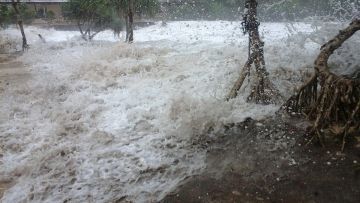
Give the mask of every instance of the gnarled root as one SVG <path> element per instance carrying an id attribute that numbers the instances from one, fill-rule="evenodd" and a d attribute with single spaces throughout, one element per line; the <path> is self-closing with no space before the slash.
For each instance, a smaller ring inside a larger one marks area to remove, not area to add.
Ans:
<path id="1" fill-rule="evenodd" d="M 257 83 L 256 83 L 251 92 L 251 93 L 247 99 L 248 100 L 246 101 L 253 102 L 260 104 L 274 104 L 281 99 L 281 96 L 277 89 L 273 87 L 273 84 L 272 84 L 267 76 L 258 79 Z"/>
<path id="2" fill-rule="evenodd" d="M 254 57 L 255 59 L 255 54 L 252 54 L 249 58 L 249 60 L 248 60 L 243 68 L 241 74 L 240 72 L 240 77 L 238 79 L 235 83 L 233 87 L 230 92 L 226 98 L 227 101 L 236 97 L 237 97 L 238 93 L 238 92 L 242 86 L 244 81 L 245 81 L 246 77 L 250 74 L 250 69 L 253 62 Z"/>
<path id="3" fill-rule="evenodd" d="M 354 33 L 360 29 L 360 20 L 354 20 L 349 27 L 341 31 L 338 35 L 323 46 L 320 54 L 315 62 L 315 73 L 309 81 L 305 85 L 301 87 L 298 93 L 290 98 L 283 107 L 289 112 L 305 114 L 309 120 L 313 123 L 312 130 L 313 135 L 317 137 L 319 142 L 323 145 L 325 140 L 324 137 L 325 131 L 328 134 L 342 135 L 342 150 L 344 150 L 347 136 L 360 131 L 360 80 L 347 78 L 344 76 L 339 76 L 329 71 L 327 63 L 330 56 L 336 49 L 340 47 L 342 43 L 352 36 Z"/>

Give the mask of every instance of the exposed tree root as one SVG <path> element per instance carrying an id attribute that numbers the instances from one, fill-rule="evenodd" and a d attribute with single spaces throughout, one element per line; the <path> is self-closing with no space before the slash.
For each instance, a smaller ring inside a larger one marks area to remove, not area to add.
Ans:
<path id="1" fill-rule="evenodd" d="M 264 53 L 263 49 L 264 45 L 260 38 L 258 28 L 260 24 L 257 19 L 257 4 L 256 0 L 247 0 L 245 7 L 247 12 L 244 15 L 244 22 L 243 20 L 244 33 L 249 33 L 249 58 L 244 66 L 240 75 L 229 94 L 226 98 L 227 100 L 235 98 L 237 96 L 238 92 L 242 86 L 245 79 L 250 76 L 251 67 L 254 63 L 255 66 L 257 79 L 255 84 L 248 99 L 248 101 L 264 104 L 276 103 L 280 95 L 278 91 L 274 88 L 272 84 L 268 78 L 268 73 L 265 66 Z"/>
<path id="2" fill-rule="evenodd" d="M 307 83 L 301 87 L 297 94 L 291 97 L 284 106 L 288 112 L 305 114 L 309 120 L 313 123 L 311 132 L 323 146 L 325 143 L 325 134 L 331 134 L 339 136 L 342 136 L 342 151 L 344 149 L 348 135 L 350 135 L 360 131 L 360 80 L 348 78 L 344 76 L 340 76 L 336 75 L 329 70 L 327 62 L 329 58 L 333 53 L 339 47 L 357 31 L 360 29 L 360 20 L 356 19 L 345 29 L 341 31 L 338 35 L 323 46 L 319 55 L 315 62 L 315 73 Z"/>
<path id="3" fill-rule="evenodd" d="M 246 101 L 253 102 L 260 104 L 274 104 L 279 101 L 281 97 L 280 94 L 270 81 L 268 77 L 268 76 L 259 77 L 258 75 L 258 79 L 249 96 Z"/>
<path id="4" fill-rule="evenodd" d="M 250 69 L 253 62 L 253 60 L 255 56 L 253 53 L 249 58 L 242 70 L 238 79 L 235 83 L 229 94 L 226 99 L 228 100 L 233 98 L 237 97 L 239 91 L 243 84 L 243 83 L 248 75 L 250 75 Z"/>

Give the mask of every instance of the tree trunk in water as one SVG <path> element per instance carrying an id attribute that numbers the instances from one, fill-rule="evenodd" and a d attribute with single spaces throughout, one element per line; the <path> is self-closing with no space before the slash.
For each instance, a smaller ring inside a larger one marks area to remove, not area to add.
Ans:
<path id="1" fill-rule="evenodd" d="M 86 32 L 83 31 L 82 26 L 80 20 L 78 20 L 77 23 L 78 28 L 81 34 L 81 36 L 85 41 L 89 41 L 88 40 L 86 36 Z"/>
<path id="2" fill-rule="evenodd" d="M 132 43 L 134 39 L 133 32 L 133 15 L 134 17 L 133 8 L 133 0 L 129 0 L 128 9 L 128 26 L 127 41 L 130 43 Z"/>
<path id="3" fill-rule="evenodd" d="M 129 23 L 128 14 L 126 11 L 124 15 L 125 22 L 126 36 L 125 41 L 128 42 L 129 36 Z"/>
<path id="4" fill-rule="evenodd" d="M 20 12 L 18 8 L 18 6 L 19 0 L 15 1 L 16 0 L 12 0 L 12 5 L 15 11 L 18 24 L 20 28 L 22 36 L 22 49 L 23 51 L 27 49 L 28 47 L 29 49 L 29 44 L 28 46 L 27 41 L 23 26 L 23 22 L 21 16 L 20 17 Z"/>
<path id="5" fill-rule="evenodd" d="M 298 93 L 290 98 L 284 106 L 285 109 L 289 112 L 304 113 L 313 124 L 312 130 L 313 138 L 317 137 L 319 142 L 324 146 L 325 137 L 324 133 L 336 135 L 342 135 L 342 150 L 344 150 L 347 135 L 355 133 L 360 131 L 360 79 L 352 79 L 336 75 L 329 70 L 328 65 L 328 59 L 334 52 L 337 49 L 356 32 L 360 29 L 360 19 L 356 19 L 345 29 L 340 31 L 340 33 L 333 39 L 322 46 L 321 51 L 315 62 L 315 72 L 311 79 L 304 85 L 300 89 Z"/>
<path id="6" fill-rule="evenodd" d="M 236 97 L 245 79 L 250 76 L 250 71 L 252 65 L 254 63 L 257 77 L 257 80 L 247 101 L 252 101 L 257 103 L 264 104 L 276 103 L 280 96 L 278 92 L 273 87 L 271 83 L 268 78 L 268 73 L 265 66 L 264 52 L 263 50 L 264 44 L 261 40 L 259 34 L 258 28 L 260 24 L 257 18 L 257 0 L 247 0 L 245 7 L 247 9 L 244 15 L 243 23 L 244 33 L 249 33 L 249 58 L 244 67 L 241 73 L 239 78 L 236 82 L 228 96 L 227 95 L 227 100 L 231 99 Z"/>
<path id="7" fill-rule="evenodd" d="M 34 10 L 36 14 L 36 18 L 38 13 L 37 7 L 35 2 L 34 4 Z"/>

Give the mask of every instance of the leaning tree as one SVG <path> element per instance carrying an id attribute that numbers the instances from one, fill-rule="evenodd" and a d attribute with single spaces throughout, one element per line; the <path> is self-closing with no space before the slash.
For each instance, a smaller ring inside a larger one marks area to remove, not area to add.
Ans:
<path id="1" fill-rule="evenodd" d="M 29 48 L 29 44 L 28 46 L 26 36 L 24 31 L 23 22 L 19 9 L 20 0 L 12 0 L 12 5 L 15 12 L 16 18 L 16 20 L 19 26 L 21 32 L 22 38 L 22 49 L 23 51 Z"/>
<path id="2" fill-rule="evenodd" d="M 252 101 L 257 103 L 264 104 L 276 103 L 280 96 L 279 92 L 275 89 L 273 85 L 269 79 L 269 74 L 266 69 L 265 65 L 264 52 L 264 42 L 260 40 L 259 29 L 260 24 L 257 17 L 257 7 L 258 5 L 256 0 L 247 0 L 245 4 L 245 12 L 243 16 L 243 20 L 242 24 L 244 32 L 244 34 L 249 33 L 249 56 L 247 61 L 244 66 L 238 79 L 235 83 L 231 91 L 227 97 L 227 100 L 232 99 L 236 97 L 246 78 L 250 76 L 251 68 L 254 64 L 256 75 L 256 79 L 255 83 L 252 88 L 251 93 L 248 98 L 248 101 Z"/>
<path id="3" fill-rule="evenodd" d="M 311 135 L 315 138 L 323 145 L 325 140 L 325 133 L 338 136 L 342 136 L 342 150 L 344 150 L 345 143 L 348 135 L 354 134 L 360 132 L 360 78 L 350 78 L 345 76 L 337 75 L 331 72 L 328 65 L 328 60 L 333 53 L 337 49 L 356 32 L 360 29 L 360 18 L 355 18 L 348 27 L 341 31 L 331 40 L 321 47 L 321 50 L 315 62 L 314 69 L 314 73 L 310 80 L 299 89 L 298 93 L 291 97 L 284 106 L 289 112 L 297 112 L 306 115 L 309 120 L 312 121 L 312 126 Z"/>

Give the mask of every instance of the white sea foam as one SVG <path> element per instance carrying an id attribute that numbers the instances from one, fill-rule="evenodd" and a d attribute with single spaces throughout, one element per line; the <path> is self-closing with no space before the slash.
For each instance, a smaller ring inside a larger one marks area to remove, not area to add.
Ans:
<path id="1" fill-rule="evenodd" d="M 228 102 L 224 100 L 247 57 L 247 38 L 241 34 L 239 22 L 170 22 L 164 28 L 160 23 L 135 31 L 135 43 L 129 45 L 114 37 L 109 30 L 96 37 L 94 42 L 86 43 L 79 38 L 77 32 L 58 31 L 29 27 L 25 27 L 31 48 L 19 58 L 28 74 L 25 79 L 10 78 L 10 84 L 0 91 L 0 143 L 2 156 L 0 160 L 0 180 L 13 180 L 14 185 L 4 195 L 2 202 L 62 202 L 66 200 L 73 202 L 111 202 L 123 198 L 137 202 L 149 202 L 159 200 L 187 177 L 201 172 L 204 166 L 205 151 L 192 144 L 194 140 L 211 129 L 220 130 L 223 123 L 240 122 L 248 117 L 260 119 L 273 114 L 279 106 L 263 106 L 244 102 L 250 85 L 235 99 Z M 265 56 L 273 81 L 286 97 L 291 93 L 292 88 L 302 80 L 291 78 L 300 75 L 301 70 L 309 70 L 321 44 L 314 35 L 319 29 L 304 23 L 291 24 L 267 23 L 262 25 L 261 33 L 265 38 Z M 14 27 L 0 33 L 12 39 L 19 39 L 19 33 Z M 40 34 L 47 40 L 45 45 L 36 35 Z M 354 63 L 359 62 L 359 56 Z"/>

